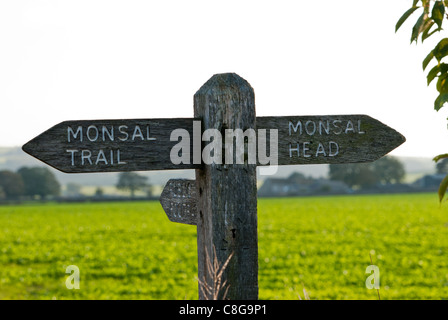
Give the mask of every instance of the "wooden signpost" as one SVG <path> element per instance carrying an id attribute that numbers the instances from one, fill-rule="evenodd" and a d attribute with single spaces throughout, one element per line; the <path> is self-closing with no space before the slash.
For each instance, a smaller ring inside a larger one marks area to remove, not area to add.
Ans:
<path id="1" fill-rule="evenodd" d="M 234 73 L 213 75 L 194 95 L 194 118 L 65 121 L 44 132 L 23 146 L 24 151 L 55 168 L 67 173 L 187 169 L 196 169 L 196 180 L 173 179 L 167 182 L 160 199 L 163 208 L 171 221 L 197 226 L 199 299 L 258 299 L 258 256 L 256 167 L 281 165 L 368 162 L 378 159 L 403 143 L 406 139 L 395 130 L 366 115 L 256 117 L 254 91 L 248 82 Z M 221 282 L 226 284 L 226 288 L 215 288 L 217 272 L 212 265 L 225 267 L 220 277 Z"/>

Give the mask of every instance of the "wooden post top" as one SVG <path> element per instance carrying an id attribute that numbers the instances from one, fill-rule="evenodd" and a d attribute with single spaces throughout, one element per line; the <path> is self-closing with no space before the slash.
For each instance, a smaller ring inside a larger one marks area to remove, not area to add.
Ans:
<path id="1" fill-rule="evenodd" d="M 229 89 L 239 91 L 248 90 L 254 93 L 254 91 L 250 84 L 244 79 L 235 73 L 223 73 L 219 74 L 215 74 L 197 91 L 195 95 L 200 95 L 213 94 L 213 91 L 217 90 L 221 91 L 225 91 Z"/>

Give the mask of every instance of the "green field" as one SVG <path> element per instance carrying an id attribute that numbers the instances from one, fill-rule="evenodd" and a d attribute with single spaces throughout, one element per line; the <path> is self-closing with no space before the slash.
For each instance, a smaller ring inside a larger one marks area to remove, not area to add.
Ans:
<path id="1" fill-rule="evenodd" d="M 378 299 L 377 292 L 366 288 L 366 268 L 371 264 L 369 254 L 380 271 L 380 299 L 448 299 L 448 203 L 439 207 L 437 194 L 400 195 L 350 196 L 272 199 L 258 199 L 259 258 L 259 299 L 298 299 L 304 287 L 312 299 Z M 0 206 L 0 299 L 197 299 L 197 272 L 196 227 L 169 222 L 158 202 L 129 202 L 125 203 L 62 204 L 34 204 L 15 206 Z M 80 290 L 67 290 L 65 283 L 68 276 L 65 272 L 68 265 L 77 265 L 80 271 Z"/>

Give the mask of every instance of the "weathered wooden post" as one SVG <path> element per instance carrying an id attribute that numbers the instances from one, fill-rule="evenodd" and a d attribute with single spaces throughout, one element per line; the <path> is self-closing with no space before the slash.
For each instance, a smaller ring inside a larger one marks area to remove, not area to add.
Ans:
<path id="1" fill-rule="evenodd" d="M 163 208 L 171 221 L 197 226 L 199 299 L 258 299 L 257 191 L 256 184 L 256 165 L 279 165 L 355 163 L 375 161 L 403 143 L 405 139 L 401 134 L 377 120 L 365 115 L 346 115 L 255 117 L 254 91 L 247 81 L 233 73 L 215 75 L 194 94 L 194 118 L 99 120 L 78 120 L 61 122 L 36 137 L 23 146 L 24 151 L 61 171 L 71 173 L 94 172 L 114 172 L 148 170 L 196 169 L 196 181 L 176 179 L 168 181 L 160 199 Z M 269 160 L 265 161 L 265 153 L 267 145 L 271 146 Z M 265 134 L 269 130 L 269 139 Z"/>
<path id="2" fill-rule="evenodd" d="M 222 299 L 225 293 L 225 299 L 258 299 L 258 257 L 256 164 L 249 164 L 247 160 L 242 164 L 234 164 L 226 165 L 224 161 L 224 151 L 222 151 L 222 164 L 213 163 L 204 165 L 202 169 L 196 169 L 196 180 L 198 193 L 198 208 L 199 214 L 197 222 L 198 265 L 199 289 L 199 299 L 213 299 L 213 293 L 205 291 L 202 285 L 212 288 L 216 270 L 212 271 L 207 267 L 207 263 L 213 263 L 215 258 L 222 267 L 232 253 L 232 256 L 224 271 L 222 281 L 226 280 L 228 287 L 227 294 L 225 289 L 218 293 L 218 299 Z M 217 129 L 224 138 L 226 130 L 256 128 L 256 121 L 254 95 L 254 91 L 247 81 L 235 74 L 219 74 L 214 76 L 199 89 L 194 96 L 194 117 L 202 120 L 202 130 Z"/>

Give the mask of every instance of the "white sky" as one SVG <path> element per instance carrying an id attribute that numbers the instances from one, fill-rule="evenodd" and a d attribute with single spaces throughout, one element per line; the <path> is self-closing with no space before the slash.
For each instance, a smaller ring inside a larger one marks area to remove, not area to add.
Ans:
<path id="1" fill-rule="evenodd" d="M 437 94 L 434 84 L 428 87 L 420 63 L 442 35 L 417 46 L 409 42 L 411 29 L 418 16 L 412 16 L 396 35 L 394 31 L 396 20 L 411 6 L 412 0 L 361 1 L 357 0 L 285 1 L 213 1 L 110 1 L 75 1 L 1 0 L 0 8 L 0 146 L 19 146 L 63 120 L 193 117 L 193 94 L 215 73 L 235 72 L 247 80 L 255 90 L 257 116 L 351 114 L 368 114 L 402 133 L 407 139 L 406 143 L 393 151 L 392 155 L 432 157 L 448 151 L 447 106 L 437 113 L 432 107 Z"/>

